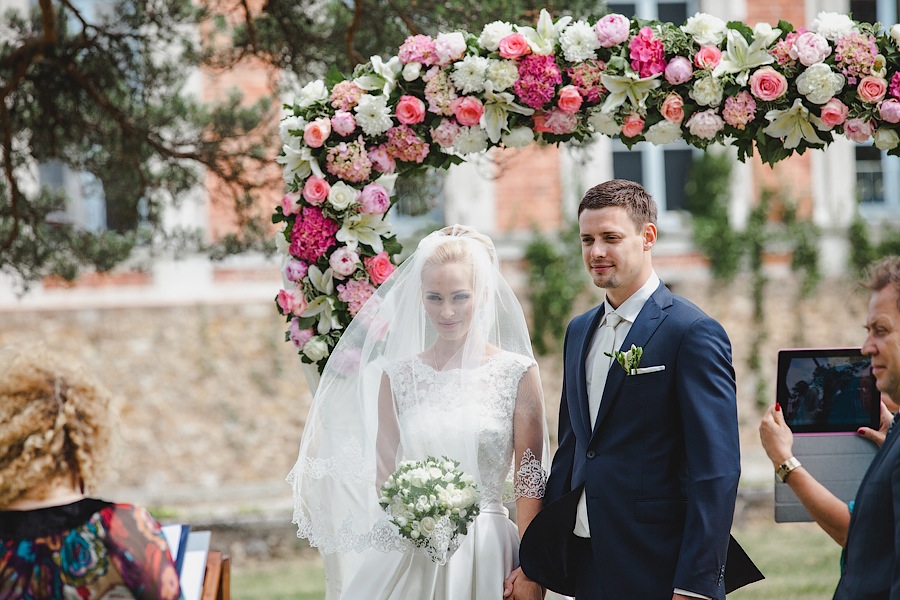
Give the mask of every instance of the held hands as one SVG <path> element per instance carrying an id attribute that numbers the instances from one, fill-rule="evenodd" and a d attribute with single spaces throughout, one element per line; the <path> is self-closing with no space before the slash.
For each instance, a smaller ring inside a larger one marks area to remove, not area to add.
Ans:
<path id="1" fill-rule="evenodd" d="M 880 426 L 877 431 L 868 427 L 862 427 L 857 432 L 860 436 L 873 442 L 878 448 L 882 445 L 886 437 L 887 432 L 893 421 L 893 415 L 887 407 L 884 402 L 880 402 Z"/>
<path id="2" fill-rule="evenodd" d="M 792 450 L 793 438 L 792 432 L 785 422 L 784 417 L 779 404 L 776 403 L 767 410 L 760 423 L 759 432 L 762 445 L 769 458 L 776 467 L 784 463 L 793 456 Z"/>
<path id="3" fill-rule="evenodd" d="M 513 600 L 543 600 L 546 590 L 541 586 L 527 577 L 519 566 L 509 576 L 504 582 L 503 593 L 503 598 L 509 598 Z"/>

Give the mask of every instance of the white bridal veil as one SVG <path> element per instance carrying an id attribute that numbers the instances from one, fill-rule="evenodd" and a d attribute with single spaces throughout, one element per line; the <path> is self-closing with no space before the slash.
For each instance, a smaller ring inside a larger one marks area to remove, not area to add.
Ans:
<path id="1" fill-rule="evenodd" d="M 341 338 L 323 371 L 304 429 L 297 461 L 288 478 L 294 490 L 294 519 L 299 535 L 326 555 L 326 563 L 333 572 L 346 558 L 372 548 L 385 551 L 407 548 L 394 532 L 378 502 L 378 487 L 402 459 L 421 460 L 418 438 L 447 436 L 462 469 L 473 476 L 480 486 L 496 486 L 498 467 L 504 490 L 486 489 L 482 493 L 509 501 L 516 495 L 526 495 L 538 483 L 513 481 L 516 470 L 529 475 L 548 468 L 548 448 L 542 397 L 522 308 L 499 270 L 492 242 L 469 228 L 457 226 L 429 234 L 357 314 Z M 448 250 L 461 251 L 472 268 L 472 309 L 470 329 L 458 351 L 446 361 L 436 356 L 432 347 L 438 337 L 423 303 L 423 272 Z M 534 470 L 521 470 L 510 454 L 502 455 L 502 444 L 485 443 L 478 404 L 492 399 L 478 370 L 499 354 L 511 355 L 521 364 L 534 366 L 535 376 L 527 386 L 521 370 L 513 376 L 523 379 L 518 389 L 515 418 L 509 418 L 508 428 L 514 438 L 527 439 Z M 430 420 L 430 431 L 410 433 L 398 424 L 398 410 L 410 411 L 434 401 L 442 402 L 442 418 Z M 400 363 L 412 371 L 412 377 L 390 378 Z M 432 386 L 437 371 L 442 375 L 440 391 Z M 327 558 L 337 552 L 341 560 Z"/>

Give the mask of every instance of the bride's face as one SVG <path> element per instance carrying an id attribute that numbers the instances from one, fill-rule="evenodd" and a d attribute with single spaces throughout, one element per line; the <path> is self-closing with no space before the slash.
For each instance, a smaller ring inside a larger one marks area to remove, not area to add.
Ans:
<path id="1" fill-rule="evenodd" d="M 427 316 L 437 331 L 439 337 L 448 340 L 458 340 L 465 337 L 471 324 L 474 305 L 474 296 L 472 283 L 473 275 L 471 266 L 456 262 L 427 267 L 422 273 L 423 289 L 423 302 Z"/>

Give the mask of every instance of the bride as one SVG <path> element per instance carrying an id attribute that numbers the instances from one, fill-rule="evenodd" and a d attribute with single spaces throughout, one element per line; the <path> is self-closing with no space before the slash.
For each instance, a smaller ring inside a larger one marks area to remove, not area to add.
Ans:
<path id="1" fill-rule="evenodd" d="M 546 476 L 548 445 L 538 367 L 533 358 L 522 309 L 500 272 L 492 241 L 472 228 L 456 225 L 430 234 L 366 304 L 341 338 L 324 371 L 304 429 L 298 459 L 288 478 L 294 489 L 294 518 L 299 535 L 320 549 L 325 561 L 328 599 L 454 600 L 502 598 L 504 580 L 518 565 L 518 539 L 541 506 Z M 480 511 L 449 560 L 433 557 L 404 543 L 379 504 L 380 486 L 403 460 L 422 460 L 429 456 L 453 458 L 475 481 L 481 494 Z M 510 519 L 504 503 L 515 499 L 517 528 Z"/>

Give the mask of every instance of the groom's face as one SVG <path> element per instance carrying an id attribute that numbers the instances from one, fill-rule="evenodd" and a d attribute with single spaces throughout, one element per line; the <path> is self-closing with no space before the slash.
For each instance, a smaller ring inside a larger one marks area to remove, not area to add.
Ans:
<path id="1" fill-rule="evenodd" d="M 893 284 L 873 293 L 870 301 L 866 327 L 868 334 L 862 348 L 862 352 L 871 358 L 872 368 L 878 390 L 888 395 L 893 399 L 900 398 L 900 310 L 898 310 L 898 290 Z"/>
<path id="2" fill-rule="evenodd" d="M 606 290 L 607 297 L 616 308 L 645 283 L 651 272 L 650 249 L 656 240 L 656 227 L 649 223 L 638 229 L 630 218 L 626 209 L 621 207 L 607 207 L 599 209 L 586 209 L 578 216 L 584 263 L 595 285 Z"/>

